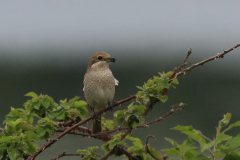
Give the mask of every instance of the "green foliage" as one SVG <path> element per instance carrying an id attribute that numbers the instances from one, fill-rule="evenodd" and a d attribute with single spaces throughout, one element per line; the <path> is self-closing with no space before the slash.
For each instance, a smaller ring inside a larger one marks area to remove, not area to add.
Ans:
<path id="1" fill-rule="evenodd" d="M 141 104 L 146 104 L 151 101 L 153 100 L 157 101 L 161 101 L 163 102 L 167 101 L 168 97 L 164 94 L 165 90 L 171 88 L 169 87 L 177 88 L 172 84 L 179 84 L 177 79 L 176 78 L 170 79 L 173 75 L 173 73 L 172 71 L 165 73 L 164 72 L 162 73 L 159 72 L 160 76 L 154 76 L 153 79 L 149 79 L 142 87 L 138 86 L 136 87 L 142 91 L 138 91 L 136 101 L 140 103 Z"/>
<path id="2" fill-rule="evenodd" d="M 38 95 L 33 92 L 31 92 L 25 95 L 32 98 L 23 104 L 25 108 L 18 108 L 16 109 L 12 107 L 4 122 L 6 125 L 0 134 L 0 159 L 2 160 L 9 159 L 13 160 L 25 158 L 37 151 L 38 147 L 37 143 L 41 139 L 49 139 L 55 132 L 58 128 L 57 123 L 53 121 L 56 117 L 62 121 L 68 121 L 70 120 L 76 122 L 80 121 L 88 116 L 88 112 L 86 108 L 86 101 L 76 100 L 80 98 L 75 96 L 72 100 L 71 98 L 68 103 L 64 103 L 67 101 L 62 99 L 59 106 L 52 98 L 47 95 Z M 33 125 L 34 118 L 39 120 L 36 126 Z M 66 115 L 64 118 L 59 118 L 62 113 Z"/>
<path id="3" fill-rule="evenodd" d="M 106 143 L 102 145 L 102 149 L 106 152 L 104 153 L 108 153 L 110 150 L 114 149 L 114 147 L 118 148 L 125 147 L 123 146 L 128 147 L 127 143 L 124 142 L 124 140 L 121 140 L 122 134 L 123 133 L 119 133 L 115 135 L 114 135 L 111 140 L 110 140 Z"/>
<path id="4" fill-rule="evenodd" d="M 38 95 L 32 92 L 29 93 L 24 96 L 32 97 L 32 99 L 28 100 L 24 105 L 25 108 L 28 113 L 31 114 L 33 113 L 40 117 L 49 117 L 51 119 L 53 118 L 52 113 L 56 110 L 58 106 L 56 102 L 54 102 L 53 98 L 47 95 L 42 95 L 42 94 L 38 96 Z"/>
<path id="5" fill-rule="evenodd" d="M 50 136 L 54 134 L 58 127 L 56 126 L 58 126 L 56 122 L 53 121 L 46 117 L 44 118 L 43 118 L 38 121 L 38 125 L 37 126 L 36 131 L 40 139 L 46 139 L 46 140 L 50 138 Z"/>
<path id="6" fill-rule="evenodd" d="M 114 129 L 114 125 L 113 120 L 106 120 L 102 115 L 101 119 L 102 125 L 102 130 L 104 131 L 108 131 Z"/>
<path id="7" fill-rule="evenodd" d="M 84 153 L 85 154 L 83 158 L 80 159 L 83 160 L 97 160 L 97 157 L 101 157 L 95 150 L 100 148 L 96 146 L 95 146 L 91 147 L 88 147 L 87 151 L 86 149 L 82 150 L 81 149 L 77 150 L 77 153 Z"/>
<path id="8" fill-rule="evenodd" d="M 145 120 L 144 116 L 143 115 L 144 111 L 146 108 L 145 106 L 141 105 L 132 105 L 135 103 L 131 103 L 128 107 L 128 109 L 126 110 L 120 110 L 115 112 L 114 115 L 114 124 L 116 125 L 118 121 L 123 122 L 125 123 L 123 124 L 127 127 L 135 128 L 138 124 L 143 124 Z"/>
<path id="9" fill-rule="evenodd" d="M 216 137 L 211 140 L 211 139 L 205 136 L 199 131 L 195 129 L 191 126 L 178 126 L 173 128 L 174 130 L 178 130 L 187 135 L 190 137 L 184 141 L 182 145 L 176 144 L 178 143 L 168 138 L 164 138 L 172 144 L 174 148 L 168 149 L 167 149 L 162 150 L 168 154 L 166 155 L 173 155 L 185 160 L 209 160 L 213 157 L 217 158 L 221 158 L 224 160 L 239 160 L 240 158 L 240 134 L 236 135 L 235 137 L 225 134 L 228 131 L 234 127 L 239 127 L 240 125 L 240 121 L 238 121 L 234 123 L 229 125 L 226 129 L 222 131 L 222 127 L 226 127 L 229 123 L 231 118 L 232 113 L 228 113 L 222 118 L 224 119 L 220 120 L 218 124 Z M 200 151 L 203 152 L 207 150 L 211 153 L 211 157 L 207 157 L 202 154 L 198 154 L 196 151 L 198 148 L 191 146 L 195 143 L 191 140 L 192 139 L 198 142 L 200 147 Z"/>
<path id="10" fill-rule="evenodd" d="M 63 100 L 60 100 L 60 106 L 58 108 L 58 112 L 55 117 L 60 121 L 68 121 L 70 120 L 77 123 L 86 118 L 89 116 L 86 106 L 87 104 L 86 102 L 81 100 L 80 101 L 76 101 L 80 98 L 76 96 L 77 97 L 75 97 L 71 99 L 67 102 L 67 99 Z"/>
<path id="11" fill-rule="evenodd" d="M 40 147 L 35 143 L 39 141 L 39 139 L 38 135 L 34 132 L 35 128 L 33 125 L 21 119 L 17 119 L 16 121 L 5 121 L 6 125 L 4 129 L 0 135 L 0 155 L 3 155 L 3 157 L 7 157 L 7 154 L 11 160 L 15 160 L 16 159 L 25 157 L 30 154 L 34 153 L 34 152 Z"/>
<path id="12" fill-rule="evenodd" d="M 46 95 L 38 95 L 32 92 L 25 95 L 32 98 L 23 104 L 25 108 L 18 108 L 16 109 L 12 107 L 4 122 L 5 127 L 0 134 L 0 159 L 3 160 L 9 159 L 13 160 L 20 159 L 25 159 L 35 152 L 39 149 L 38 143 L 40 139 L 48 140 L 55 133 L 58 128 L 58 124 L 54 121 L 70 121 L 74 124 L 84 119 L 88 116 L 88 112 L 86 108 L 87 103 L 85 101 L 79 100 L 79 97 L 75 97 L 67 101 L 67 99 L 61 100 L 59 105 L 50 97 Z M 171 128 L 189 136 L 182 144 L 179 144 L 175 141 L 169 138 L 164 138 L 174 147 L 167 149 L 163 149 L 165 156 L 164 156 L 148 144 L 144 146 L 140 139 L 119 133 L 111 136 L 111 139 L 101 146 L 102 148 L 107 154 L 110 150 L 112 155 L 121 156 L 127 152 L 131 155 L 134 160 L 150 160 L 154 159 L 161 160 L 166 159 L 166 156 L 173 156 L 183 160 L 209 160 L 219 158 L 226 160 L 240 160 L 240 132 L 238 135 L 234 136 L 226 134 L 229 130 L 240 126 L 240 121 L 230 124 L 232 114 L 227 112 L 216 128 L 216 137 L 211 139 L 203 135 L 201 131 L 195 129 L 191 126 L 178 126 Z M 144 124 L 145 120 L 143 114 L 146 108 L 144 105 L 135 105 L 132 102 L 127 109 L 116 111 L 114 114 L 114 120 L 107 120 L 102 117 L 102 127 L 103 131 L 109 131 L 114 129 L 118 122 L 123 123 L 125 127 L 132 129 L 136 128 L 139 125 Z M 172 84 L 178 84 L 177 79 L 168 79 L 172 76 L 172 72 L 160 74 L 160 77 L 155 77 L 142 87 L 138 87 L 143 91 L 138 91 L 143 97 L 137 97 L 139 102 L 147 103 L 152 100 L 165 102 L 166 98 L 163 93 L 165 89 L 169 89 Z M 76 151 L 79 153 L 84 153 L 82 160 L 97 160 L 101 156 L 95 151 L 99 147 L 90 147 L 87 149 Z M 211 155 L 208 158 L 204 152 L 209 151 Z M 126 142 L 127 140 L 133 143 L 129 146 Z M 36 125 L 32 122 L 39 120 Z M 167 160 L 173 160 L 172 158 L 168 157 Z"/>
<path id="13" fill-rule="evenodd" d="M 195 159 L 196 156 L 198 156 L 198 153 L 195 151 L 199 148 L 193 147 L 194 142 L 189 138 L 188 138 L 180 145 L 175 141 L 173 141 L 173 140 L 169 138 L 164 138 L 174 147 L 170 149 L 164 149 L 163 151 L 167 153 L 167 155 L 172 155 L 182 158 L 180 159 L 189 160 Z"/>
<path id="14" fill-rule="evenodd" d="M 139 138 L 138 138 L 127 136 L 126 139 L 132 141 L 133 143 L 133 145 L 126 150 L 129 152 L 134 154 L 131 154 L 135 157 L 137 157 L 137 159 L 142 160 L 152 160 L 152 157 L 146 152 L 146 148 L 145 147 L 147 146 L 144 146 Z M 156 155 L 157 155 L 157 157 L 161 160 L 162 158 L 160 152 L 155 151 L 153 147 L 148 146 L 148 147 L 151 152 L 152 153 Z M 160 154 L 160 158 L 159 156 Z"/>

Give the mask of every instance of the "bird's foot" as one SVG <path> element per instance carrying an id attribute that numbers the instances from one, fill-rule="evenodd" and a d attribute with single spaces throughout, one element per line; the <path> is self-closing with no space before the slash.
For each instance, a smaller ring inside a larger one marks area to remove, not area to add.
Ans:
<path id="1" fill-rule="evenodd" d="M 108 102 L 107 107 L 108 105 L 108 109 L 112 112 L 113 108 L 110 102 Z"/>
<path id="2" fill-rule="evenodd" d="M 95 112 L 94 109 L 94 107 L 89 106 L 90 110 L 91 110 L 91 114 L 93 118 L 94 119 L 99 120 L 99 118 Z"/>

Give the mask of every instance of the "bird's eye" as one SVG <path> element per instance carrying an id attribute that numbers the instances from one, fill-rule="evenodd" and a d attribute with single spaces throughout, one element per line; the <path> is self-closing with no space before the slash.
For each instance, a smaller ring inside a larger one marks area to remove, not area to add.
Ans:
<path id="1" fill-rule="evenodd" d="M 99 56 L 98 59 L 100 60 L 104 57 L 101 56 Z"/>

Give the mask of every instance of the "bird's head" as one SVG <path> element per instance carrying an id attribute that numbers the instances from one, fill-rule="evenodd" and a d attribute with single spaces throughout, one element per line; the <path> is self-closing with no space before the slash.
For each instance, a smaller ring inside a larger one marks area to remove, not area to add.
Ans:
<path id="1" fill-rule="evenodd" d="M 96 66 L 101 66 L 106 67 L 104 66 L 109 66 L 110 61 L 111 62 L 115 62 L 116 60 L 115 58 L 109 57 L 111 56 L 107 53 L 103 52 L 98 52 L 94 54 L 93 54 L 90 59 L 88 65 L 88 70 L 90 70 L 93 65 Z"/>

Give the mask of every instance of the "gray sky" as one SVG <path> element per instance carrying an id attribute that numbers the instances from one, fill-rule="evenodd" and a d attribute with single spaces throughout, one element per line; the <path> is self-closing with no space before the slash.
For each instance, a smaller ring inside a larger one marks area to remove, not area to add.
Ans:
<path id="1" fill-rule="evenodd" d="M 38 54 L 31 51 L 39 50 L 41 52 L 50 50 L 61 51 L 69 51 L 68 50 L 85 53 L 89 51 L 104 51 L 112 49 L 127 50 L 127 49 L 136 50 L 154 48 L 157 50 L 182 47 L 184 48 L 193 47 L 194 49 L 203 48 L 212 48 L 216 47 L 220 51 L 228 48 L 240 42 L 240 23 L 239 19 L 240 11 L 240 1 L 220 1 L 214 0 L 210 1 L 204 0 L 199 1 L 193 0 L 177 0 L 159 1 L 155 0 L 149 1 L 142 1 L 136 0 L 128 1 L 124 0 L 120 1 L 80 1 L 74 0 L 70 1 L 58 0 L 25 1 L 11 0 L 2 0 L 0 3 L 0 55 L 8 56 L 12 54 L 16 55 L 25 53 L 30 54 Z M 60 54 L 75 54 L 71 52 L 64 52 Z"/>

